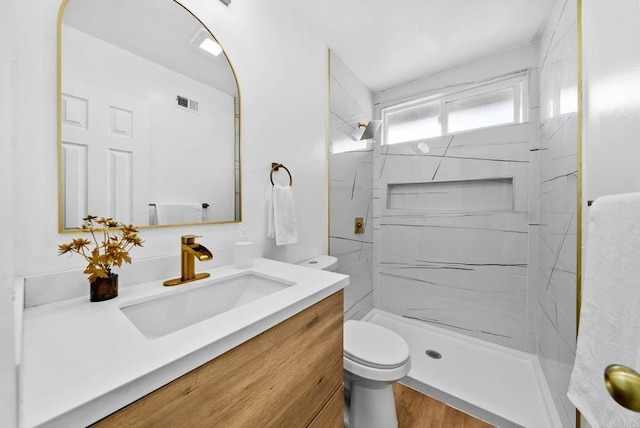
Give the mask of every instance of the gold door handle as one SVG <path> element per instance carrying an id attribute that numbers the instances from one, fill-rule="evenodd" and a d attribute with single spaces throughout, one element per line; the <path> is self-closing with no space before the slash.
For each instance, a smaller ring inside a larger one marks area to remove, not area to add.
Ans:
<path id="1" fill-rule="evenodd" d="M 640 374 L 628 367 L 621 365 L 614 364 L 607 367 L 604 374 L 606 388 L 613 399 L 622 406 L 628 409 L 636 412 L 640 412 Z"/>

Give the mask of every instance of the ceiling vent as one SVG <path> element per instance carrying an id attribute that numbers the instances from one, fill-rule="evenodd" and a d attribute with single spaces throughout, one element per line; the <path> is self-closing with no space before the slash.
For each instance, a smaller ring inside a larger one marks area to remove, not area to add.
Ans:
<path id="1" fill-rule="evenodd" d="M 186 109 L 194 112 L 198 112 L 199 110 L 199 105 L 198 101 L 194 100 L 179 95 L 176 97 L 177 105 L 178 107 Z"/>

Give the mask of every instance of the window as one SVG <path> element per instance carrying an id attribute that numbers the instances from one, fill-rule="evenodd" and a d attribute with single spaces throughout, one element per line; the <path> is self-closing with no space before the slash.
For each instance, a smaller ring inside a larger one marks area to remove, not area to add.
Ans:
<path id="1" fill-rule="evenodd" d="M 448 129 L 449 133 L 453 133 L 468 130 L 503 124 L 514 123 L 515 119 L 514 106 L 515 99 L 513 89 L 509 88 L 473 96 L 466 98 L 450 102 L 446 104 L 448 120 Z"/>
<path id="2" fill-rule="evenodd" d="M 525 122 L 526 86 L 526 73 L 520 73 L 505 79 L 496 80 L 464 91 L 441 95 L 388 107 L 382 110 L 383 130 L 383 144 L 393 144 L 407 142 L 415 142 L 434 137 L 488 127 Z"/>
<path id="3" fill-rule="evenodd" d="M 425 138 L 435 137 L 441 135 L 440 115 L 440 107 L 439 103 L 433 104 L 421 104 L 414 106 L 409 106 L 390 113 L 385 117 L 387 126 L 387 144 L 393 144 L 408 141 L 419 140 Z"/>

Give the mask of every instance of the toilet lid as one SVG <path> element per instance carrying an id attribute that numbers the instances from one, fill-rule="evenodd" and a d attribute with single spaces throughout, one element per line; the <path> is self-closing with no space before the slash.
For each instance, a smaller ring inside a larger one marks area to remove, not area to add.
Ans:
<path id="1" fill-rule="evenodd" d="M 344 356 L 355 362 L 371 367 L 385 369 L 397 368 L 405 364 L 409 357 L 409 351 L 408 346 L 402 337 L 390 330 L 372 323 L 353 320 L 349 320 L 344 325 Z"/>

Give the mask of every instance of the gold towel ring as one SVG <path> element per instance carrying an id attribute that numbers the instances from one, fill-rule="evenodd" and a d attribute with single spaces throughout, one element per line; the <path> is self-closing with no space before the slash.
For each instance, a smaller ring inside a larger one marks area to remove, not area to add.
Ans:
<path id="1" fill-rule="evenodd" d="M 274 184 L 273 177 L 273 173 L 274 171 L 278 171 L 280 167 L 284 168 L 288 174 L 289 176 L 290 182 L 290 186 L 292 186 L 292 176 L 290 172 L 287 167 L 286 167 L 282 164 L 276 163 L 272 163 L 272 166 L 270 174 L 270 180 L 273 186 Z"/>

